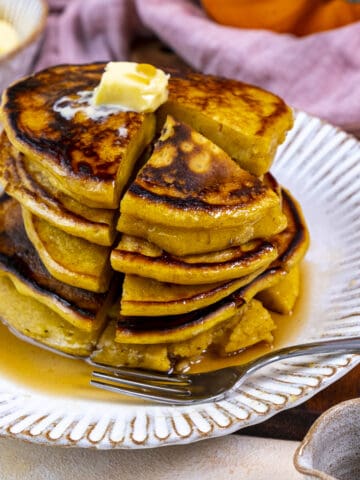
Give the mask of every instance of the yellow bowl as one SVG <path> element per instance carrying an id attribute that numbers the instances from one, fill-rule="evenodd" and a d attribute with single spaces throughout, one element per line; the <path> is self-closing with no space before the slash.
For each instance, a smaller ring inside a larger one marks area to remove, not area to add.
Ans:
<path id="1" fill-rule="evenodd" d="M 39 49 L 41 38 L 45 28 L 48 8 L 46 0 L 0 0 L 0 19 L 7 21 L 13 26 L 19 35 L 20 41 L 18 46 L 0 57 L 0 93 L 10 83 L 16 79 L 27 74 L 31 68 L 35 56 Z"/>

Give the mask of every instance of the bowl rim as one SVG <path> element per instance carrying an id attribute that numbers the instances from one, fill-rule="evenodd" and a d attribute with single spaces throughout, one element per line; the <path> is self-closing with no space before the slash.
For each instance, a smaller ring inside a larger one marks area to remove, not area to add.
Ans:
<path id="1" fill-rule="evenodd" d="M 301 473 L 305 475 L 310 475 L 321 480 L 337 480 L 336 478 L 322 471 L 304 465 L 302 455 L 313 439 L 314 435 L 315 436 L 320 425 L 325 421 L 333 418 L 333 414 L 346 408 L 353 405 L 360 405 L 360 398 L 355 397 L 351 399 L 340 402 L 327 410 L 320 415 L 310 428 L 302 441 L 295 451 L 293 461 L 295 468 Z"/>
<path id="2" fill-rule="evenodd" d="M 49 9 L 48 4 L 46 0 L 37 0 L 41 4 L 42 10 L 42 14 L 37 26 L 29 37 L 25 38 L 22 42 L 20 42 L 18 46 L 2 56 L 0 56 L 0 63 L 8 60 L 17 55 L 21 51 L 23 50 L 37 39 L 45 29 Z"/>

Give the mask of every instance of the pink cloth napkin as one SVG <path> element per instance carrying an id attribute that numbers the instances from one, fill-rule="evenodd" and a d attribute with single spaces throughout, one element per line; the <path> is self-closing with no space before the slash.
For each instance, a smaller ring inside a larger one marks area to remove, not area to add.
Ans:
<path id="1" fill-rule="evenodd" d="M 264 87 L 282 96 L 290 105 L 311 113 L 350 130 L 360 129 L 360 22 L 335 30 L 301 38 L 290 35 L 281 35 L 266 31 L 245 30 L 221 26 L 210 20 L 199 6 L 190 0 L 86 0 L 50 0 L 51 14 L 44 44 L 35 69 L 56 63 L 104 60 L 124 60 L 128 58 L 131 42 L 138 36 L 148 35 L 152 32 L 168 45 L 191 66 L 200 71 L 235 78 Z"/>
<path id="2" fill-rule="evenodd" d="M 51 65 L 65 63 L 80 63 L 114 59 L 119 60 L 125 60 L 129 54 L 129 46 L 134 37 L 141 34 L 142 30 L 134 0 L 48 0 L 50 11 L 44 41 L 35 66 L 35 71 Z"/>

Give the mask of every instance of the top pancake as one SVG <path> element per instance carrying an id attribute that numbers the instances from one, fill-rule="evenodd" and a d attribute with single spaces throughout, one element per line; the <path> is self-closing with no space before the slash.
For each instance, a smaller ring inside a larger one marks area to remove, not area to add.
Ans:
<path id="1" fill-rule="evenodd" d="M 81 203 L 94 207 L 117 208 L 122 190 L 126 184 L 138 158 L 153 138 L 155 129 L 155 115 L 124 111 L 120 107 L 92 105 L 92 95 L 95 87 L 99 84 L 105 63 L 82 65 L 63 65 L 52 67 L 16 82 L 4 92 L 2 102 L 2 121 L 10 141 L 16 149 L 38 163 L 56 178 L 66 192 L 81 199 Z M 233 80 L 197 74 L 182 74 L 173 71 L 169 80 L 169 99 L 156 113 L 158 126 L 162 126 L 168 113 L 201 133 L 223 149 L 245 169 L 256 175 L 261 175 L 269 169 L 277 147 L 284 140 L 287 130 L 293 125 L 292 112 L 280 98 L 259 88 Z"/>
<path id="2" fill-rule="evenodd" d="M 186 229 L 195 228 L 207 229 L 233 227 L 242 228 L 257 221 L 274 208 L 278 209 L 278 217 L 282 216 L 280 198 L 272 189 L 259 179 L 241 168 L 219 147 L 187 125 L 168 116 L 161 135 L 150 158 L 140 171 L 121 201 L 120 209 L 122 214 L 138 217 L 147 222 Z"/>
<path id="3" fill-rule="evenodd" d="M 65 184 L 68 190 L 89 200 L 93 206 L 112 208 L 118 207 L 120 193 L 127 181 L 137 159 L 146 145 L 150 142 L 154 134 L 155 120 L 153 114 L 143 114 L 116 109 L 111 111 L 105 107 L 89 108 L 92 92 L 99 82 L 104 69 L 105 64 L 90 64 L 88 65 L 66 65 L 53 67 L 14 83 L 3 93 L 2 108 L 2 120 L 10 141 L 17 149 L 41 165 Z"/>
<path id="4" fill-rule="evenodd" d="M 287 131 L 293 126 L 293 115 L 291 110 L 280 97 L 255 86 L 246 84 L 236 80 L 194 73 L 183 74 L 176 71 L 171 71 L 168 101 L 160 107 L 158 114 L 158 122 L 161 127 L 168 114 L 189 125 L 219 146 L 239 163 L 241 167 L 256 175 L 262 175 L 269 170 L 278 145 L 284 141 Z"/>

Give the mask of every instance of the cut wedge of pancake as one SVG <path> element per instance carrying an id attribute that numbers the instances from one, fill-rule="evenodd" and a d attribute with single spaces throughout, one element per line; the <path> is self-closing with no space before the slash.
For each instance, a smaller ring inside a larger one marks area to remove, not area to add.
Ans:
<path id="1" fill-rule="evenodd" d="M 138 315 L 151 316 L 173 315 L 182 314 L 206 307 L 222 299 L 243 286 L 248 284 L 266 269 L 265 264 L 262 269 L 257 270 L 248 275 L 231 281 L 214 283 L 205 285 L 181 285 L 161 282 L 148 278 L 132 275 L 125 275 L 122 292 L 120 313 L 123 315 L 129 315 L 134 316 Z"/>
<path id="2" fill-rule="evenodd" d="M 68 234 L 62 231 L 23 208 L 22 210 L 24 223 L 27 235 L 35 248 L 43 263 L 51 275 L 58 280 L 70 285 L 95 292 L 104 292 L 108 291 L 112 274 L 110 263 L 110 248 L 96 245 L 85 240 Z"/>
<path id="3" fill-rule="evenodd" d="M 12 145 L 55 177 L 67 190 L 99 207 L 114 208 L 118 207 L 120 194 L 127 182 L 137 159 L 153 138 L 155 129 L 155 118 L 153 114 L 142 114 L 103 107 L 94 107 L 91 102 L 93 91 L 99 82 L 105 66 L 104 64 L 91 64 L 87 65 L 66 65 L 53 67 L 21 80 L 11 85 L 3 94 L 2 107 L 2 120 L 6 132 Z"/>
<path id="4" fill-rule="evenodd" d="M 287 274 L 283 279 L 273 286 L 262 291 L 257 296 L 257 297 L 267 309 L 284 315 L 290 314 L 293 310 L 300 292 L 301 275 L 299 265 L 295 265 Z"/>
<path id="5" fill-rule="evenodd" d="M 52 180 L 52 176 L 42 171 L 37 164 L 28 160 L 24 155 L 14 151 L 4 133 L 0 143 L 0 183 L 4 186 L 5 191 L 33 213 L 66 232 L 100 245 L 111 246 L 114 240 L 116 232 L 115 227 L 116 210 L 87 207 L 58 189 Z"/>
<path id="6" fill-rule="evenodd" d="M 239 81 L 193 73 L 184 74 L 171 70 L 168 101 L 160 107 L 158 120 L 161 127 L 168 114 L 189 125 L 226 151 L 232 157 L 237 160 L 243 168 L 256 175 L 261 175 L 268 171 L 274 156 L 277 146 L 284 141 L 286 133 L 293 125 L 293 117 L 291 109 L 278 96 L 251 85 L 245 84 Z"/>
<path id="7" fill-rule="evenodd" d="M 213 343 L 219 355 L 224 356 L 231 355 L 260 342 L 266 342 L 270 344 L 273 342 L 273 337 L 272 332 L 276 329 L 276 325 L 267 309 L 256 299 L 252 299 L 241 314 L 232 319 L 222 327 L 223 331 L 214 335 Z"/>
<path id="8" fill-rule="evenodd" d="M 107 294 L 94 293 L 75 287 L 71 287 L 57 280 L 50 275 L 42 263 L 35 249 L 27 237 L 23 223 L 20 204 L 5 195 L 1 197 L 0 208 L 0 275 L 10 279 L 19 293 L 34 299 L 54 312 L 64 320 L 75 327 L 86 332 L 97 331 L 102 328 L 106 315 L 106 309 L 111 297 L 111 292 Z"/>
<path id="9" fill-rule="evenodd" d="M 189 285 L 197 285 L 230 280 L 242 277 L 268 265 L 277 258 L 277 248 L 269 241 L 255 240 L 243 245 L 212 253 L 193 255 L 182 257 L 177 257 L 167 253 L 155 245 L 141 238 L 123 235 L 117 247 L 112 250 L 111 257 L 111 263 L 113 268 L 118 271 L 129 274 L 152 278 L 161 282 Z"/>
<path id="10" fill-rule="evenodd" d="M 171 315 L 151 317 L 143 316 L 134 317 L 132 316 L 120 316 L 118 320 L 115 335 L 115 341 L 120 343 L 137 344 L 156 344 L 180 342 L 190 339 L 221 324 L 236 315 L 245 302 L 242 300 L 237 304 L 230 295 L 225 299 L 205 308 L 181 315 Z"/>
<path id="11" fill-rule="evenodd" d="M 147 316 L 121 316 L 118 325 L 116 333 L 116 341 L 123 343 L 130 343 L 147 344 L 178 341 L 188 339 L 206 329 L 206 325 L 214 325 L 228 319 L 235 314 L 238 307 L 248 302 L 261 291 L 274 285 L 281 280 L 297 265 L 305 255 L 309 242 L 309 237 L 307 228 L 299 206 L 286 190 L 283 190 L 283 207 L 288 219 L 288 226 L 286 230 L 276 236 L 280 256 L 262 273 L 245 285 L 216 303 L 204 308 L 185 314 L 180 315 L 151 317 Z"/>
<path id="12" fill-rule="evenodd" d="M 120 208 L 121 213 L 118 228 L 122 233 L 135 234 L 127 228 L 130 218 L 135 218 L 144 223 L 147 231 L 145 238 L 157 244 L 169 252 L 178 255 L 207 252 L 220 249 L 212 243 L 210 236 L 222 233 L 224 247 L 233 245 L 240 241 L 244 243 L 252 239 L 256 228 L 261 228 L 260 223 L 269 219 L 275 233 L 285 228 L 286 220 L 281 210 L 281 200 L 275 191 L 264 182 L 242 169 L 221 149 L 191 128 L 168 116 L 161 137 L 155 145 L 152 156 L 140 171 L 121 201 Z M 198 245 L 194 246 L 181 237 L 182 232 L 189 233 L 203 232 L 208 246 L 201 252 Z M 166 237 L 167 228 L 176 229 L 172 233 L 183 246 L 181 254 Z M 148 236 L 154 231 L 163 236 L 168 245 L 166 248 Z M 142 236 L 143 231 L 137 235 Z"/>
<path id="13" fill-rule="evenodd" d="M 243 224 L 252 224 L 264 217 L 269 210 L 277 206 L 281 209 L 280 199 L 276 193 L 263 182 L 239 167 L 225 152 L 203 136 L 188 126 L 168 116 L 161 135 L 150 158 L 140 171 L 121 201 L 121 213 L 137 217 L 141 210 L 141 218 L 148 222 L 168 226 L 186 228 L 220 228 L 239 227 Z"/>

